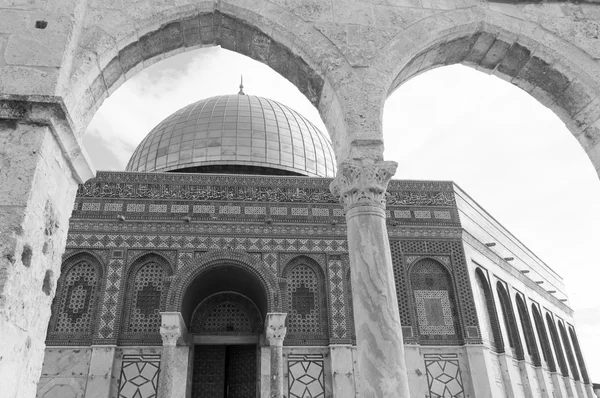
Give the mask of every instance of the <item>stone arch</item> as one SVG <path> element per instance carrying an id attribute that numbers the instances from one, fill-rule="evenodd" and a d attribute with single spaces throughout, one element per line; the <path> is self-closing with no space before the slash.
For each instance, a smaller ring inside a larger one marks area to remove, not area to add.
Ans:
<path id="1" fill-rule="evenodd" d="M 412 323 L 417 326 L 420 344 L 439 344 L 440 340 L 447 344 L 461 344 L 463 337 L 462 324 L 460 317 L 454 279 L 448 265 L 429 257 L 422 257 L 409 265 L 408 276 L 410 296 L 413 301 L 413 316 L 416 321 Z M 435 309 L 436 313 L 427 313 L 426 300 L 430 303 L 430 309 Z"/>
<path id="2" fill-rule="evenodd" d="M 572 44 L 531 22 L 516 19 L 490 10 L 480 9 L 475 13 L 470 9 L 462 9 L 434 15 L 417 22 L 392 39 L 375 62 L 373 72 L 380 76 L 385 71 L 381 89 L 384 93 L 381 99 L 381 113 L 386 98 L 403 83 L 411 78 L 434 68 L 455 64 L 463 64 L 494 75 L 523 89 L 554 112 L 566 125 L 588 154 L 596 169 L 600 171 L 600 159 L 593 150 L 600 140 L 600 102 L 597 98 L 600 93 L 599 66 L 587 53 Z M 414 42 L 411 37 L 419 37 Z"/>
<path id="3" fill-rule="evenodd" d="M 119 326 L 119 340 L 135 341 L 139 344 L 160 343 L 160 336 L 159 331 L 161 319 L 159 312 L 164 311 L 169 278 L 173 273 L 173 265 L 163 256 L 155 252 L 146 252 L 134 256 L 128 263 L 125 273 L 125 277 L 120 302 L 122 306 L 122 322 Z M 144 285 L 140 290 L 140 284 Z M 145 275 L 140 275 L 143 271 Z M 140 281 L 140 277 L 145 280 Z"/>
<path id="4" fill-rule="evenodd" d="M 517 293 L 515 296 L 516 300 L 517 308 L 525 340 L 527 351 L 531 359 L 534 366 L 541 366 L 541 362 L 538 349 L 529 314 L 525 303 L 521 295 Z"/>
<path id="5" fill-rule="evenodd" d="M 546 313 L 546 323 L 547 323 L 556 356 L 557 358 L 561 373 L 564 376 L 568 378 L 569 374 L 564 354 L 560 340 L 553 318 L 550 313 Z"/>
<path id="6" fill-rule="evenodd" d="M 560 336 L 567 355 L 567 359 L 571 372 L 573 379 L 577 381 L 580 380 L 579 370 L 576 363 L 574 354 L 563 322 L 560 319 L 558 322 Z"/>
<path id="7" fill-rule="evenodd" d="M 542 350 L 543 357 L 547 364 L 550 371 L 555 373 L 556 369 L 556 366 L 550 343 L 546 329 L 544 325 L 543 319 L 539 310 L 537 306 L 532 303 L 531 307 L 538 336 Z"/>
<path id="8" fill-rule="evenodd" d="M 262 333 L 264 326 L 263 317 L 253 301 L 244 295 L 233 292 L 222 291 L 211 295 L 200 302 L 194 311 L 191 320 L 189 329 L 190 333 L 209 335 L 256 335 Z"/>
<path id="9" fill-rule="evenodd" d="M 85 128 L 100 105 L 117 87 L 141 69 L 169 56 L 195 48 L 217 45 L 250 57 L 269 66 L 295 85 L 319 111 L 334 142 L 343 139 L 346 128 L 342 113 L 343 96 L 338 94 L 346 88 L 339 81 L 351 79 L 358 81 L 358 77 L 341 52 L 318 30 L 312 25 L 280 5 L 265 1 L 258 1 L 244 4 L 227 0 L 217 2 L 204 0 L 193 5 L 165 6 L 156 0 L 151 0 L 154 6 L 162 8 L 160 12 L 150 12 L 136 9 L 130 12 L 135 5 L 125 6 L 125 10 L 96 9 L 86 16 L 87 29 L 83 30 L 68 78 L 68 91 L 65 102 L 78 132 Z"/>
<path id="10" fill-rule="evenodd" d="M 286 320 L 287 330 L 286 343 L 292 345 L 328 343 L 330 307 L 327 296 L 325 274 L 322 265 L 310 256 L 306 255 L 299 255 L 289 260 L 283 267 L 282 272 L 283 286 L 282 293 L 284 305 L 283 310 L 288 313 Z"/>
<path id="11" fill-rule="evenodd" d="M 509 295 L 503 283 L 498 281 L 496 286 L 501 308 L 510 347 L 514 350 L 513 352 L 518 360 L 524 360 L 524 354 L 516 322 L 516 320 Z"/>
<path id="12" fill-rule="evenodd" d="M 590 384 L 590 380 L 587 371 L 581 350 L 579 344 L 577 336 L 574 329 L 572 325 L 568 325 L 569 334 L 571 338 L 571 341 L 573 345 L 579 366 L 581 372 L 582 378 L 585 384 Z"/>
<path id="13" fill-rule="evenodd" d="M 495 351 L 499 353 L 504 353 L 504 346 L 500 326 L 497 315 L 496 308 L 492 292 L 487 278 L 483 270 L 478 266 L 475 271 L 476 282 L 481 288 L 484 295 L 485 303 L 484 311 L 486 311 L 487 318 L 489 321 L 490 331 L 491 335 L 490 344 Z"/>
<path id="14" fill-rule="evenodd" d="M 190 311 L 184 308 L 184 297 L 189 287 L 199 278 L 207 272 L 225 266 L 233 267 L 256 279 L 260 285 L 266 297 L 265 298 L 264 308 L 257 303 L 263 316 L 268 312 L 281 312 L 281 303 L 280 292 L 276 278 L 265 263 L 244 252 L 226 251 L 210 251 L 200 256 L 179 269 L 172 281 L 167 294 L 166 311 L 180 312 L 184 315 L 184 319 L 187 323 L 195 307 Z"/>
<path id="15" fill-rule="evenodd" d="M 78 344 L 82 345 L 91 344 L 98 327 L 97 316 L 101 297 L 104 291 L 104 283 L 106 271 L 105 263 L 95 254 L 85 251 L 72 253 L 65 258 L 61 266 L 61 274 L 57 283 L 56 295 L 53 301 L 50 321 L 48 327 L 47 340 L 46 344 L 50 345 L 73 344 Z M 66 315 L 63 310 L 67 305 L 66 300 L 73 300 L 74 291 L 71 291 L 71 297 L 67 297 L 67 288 L 75 286 L 82 278 L 87 282 L 85 287 L 82 282 L 76 286 L 86 290 L 84 297 L 80 297 L 76 309 L 71 307 L 72 315 L 78 319 L 85 318 L 82 322 L 85 330 L 79 330 L 75 324 L 74 330 L 68 330 L 67 320 L 63 319 Z M 83 269 L 79 273 L 81 274 L 77 280 L 73 279 L 69 285 L 65 285 L 71 274 L 78 271 L 77 267 L 88 262 L 94 270 L 93 274 Z M 87 310 L 81 315 L 77 316 L 86 306 Z"/>

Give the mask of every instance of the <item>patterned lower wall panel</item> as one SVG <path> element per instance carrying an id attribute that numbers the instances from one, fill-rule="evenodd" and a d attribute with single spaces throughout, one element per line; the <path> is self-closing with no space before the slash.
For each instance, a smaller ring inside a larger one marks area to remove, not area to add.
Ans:
<path id="1" fill-rule="evenodd" d="M 321 398 L 325 397 L 324 366 L 324 358 L 322 354 L 288 354 L 288 378 L 289 398 Z"/>
<path id="2" fill-rule="evenodd" d="M 136 354 L 134 355 L 123 355 L 119 384 L 118 398 L 156 398 L 158 385 L 160 362 L 160 355 L 156 354 Z"/>
<path id="3" fill-rule="evenodd" d="M 429 394 L 426 398 L 465 398 L 462 379 L 460 371 L 459 360 L 457 354 L 425 354 L 424 358 L 427 377 Z"/>

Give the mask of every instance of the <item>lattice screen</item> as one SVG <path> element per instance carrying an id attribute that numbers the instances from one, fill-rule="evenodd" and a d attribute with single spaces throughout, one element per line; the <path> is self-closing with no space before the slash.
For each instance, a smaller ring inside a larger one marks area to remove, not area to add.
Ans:
<path id="1" fill-rule="evenodd" d="M 126 328 L 127 333 L 143 335 L 158 334 L 161 322 L 160 308 L 160 304 L 163 287 L 163 283 L 165 272 L 162 265 L 154 262 L 150 262 L 140 267 L 137 271 L 130 286 L 131 292 L 130 304 L 126 310 L 129 311 Z"/>
<path id="2" fill-rule="evenodd" d="M 308 338 L 321 337 L 325 335 L 326 326 L 324 313 L 325 309 L 321 285 L 315 272 L 312 268 L 305 264 L 300 263 L 292 268 L 287 274 L 287 301 L 288 305 L 287 328 L 287 333 L 297 338 Z"/>
<path id="3" fill-rule="evenodd" d="M 95 299 L 99 282 L 99 272 L 98 267 L 86 261 L 81 261 L 70 268 L 59 285 L 59 292 L 57 295 L 57 315 L 49 337 L 62 337 L 91 338 L 92 332 Z"/>
<path id="4" fill-rule="evenodd" d="M 262 317 L 258 309 L 252 301 L 244 296 L 233 292 L 222 292 L 211 296 L 201 302 L 196 309 L 192 317 L 191 330 L 194 333 L 209 335 L 252 335 L 261 333 L 262 329 Z"/>

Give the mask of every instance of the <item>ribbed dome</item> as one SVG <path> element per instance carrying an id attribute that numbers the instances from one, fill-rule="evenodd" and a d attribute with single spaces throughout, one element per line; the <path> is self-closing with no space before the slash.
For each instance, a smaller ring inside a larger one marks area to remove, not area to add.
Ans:
<path id="1" fill-rule="evenodd" d="M 165 119 L 150 132 L 136 149 L 126 167 L 127 171 L 149 172 L 184 171 L 220 170 L 233 167 L 237 170 L 266 170 L 265 174 L 296 174 L 310 176 L 333 177 L 335 170 L 334 156 L 329 139 L 310 122 L 292 109 L 275 101 L 255 96 L 237 94 L 213 97 L 193 103 L 177 111 Z"/>

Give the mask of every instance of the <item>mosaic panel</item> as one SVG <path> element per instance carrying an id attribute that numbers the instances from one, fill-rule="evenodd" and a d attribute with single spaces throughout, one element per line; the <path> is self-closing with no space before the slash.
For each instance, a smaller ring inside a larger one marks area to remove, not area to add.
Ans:
<path id="1" fill-rule="evenodd" d="M 297 208 L 293 207 L 295 208 L 291 208 L 291 215 L 294 216 L 308 216 L 308 208 Z"/>
<path id="2" fill-rule="evenodd" d="M 267 253 L 263 253 L 263 260 L 271 272 L 275 275 L 277 275 L 278 271 L 278 255 L 277 253 L 269 252 L 265 252 Z"/>
<path id="3" fill-rule="evenodd" d="M 121 283 L 121 276 L 124 263 L 123 259 L 110 259 L 108 267 L 105 290 L 100 315 L 99 322 L 98 337 L 102 339 L 112 339 L 116 338 L 114 330 L 115 328 L 115 324 L 116 314 L 119 296 L 119 287 Z"/>
<path id="4" fill-rule="evenodd" d="M 270 214 L 273 215 L 283 216 L 287 216 L 288 212 L 288 208 L 286 207 L 271 207 L 270 210 Z"/>
<path id="5" fill-rule="evenodd" d="M 313 208 L 312 210 L 312 214 L 313 216 L 322 217 L 329 217 L 330 213 L 330 210 L 327 208 Z"/>
<path id="6" fill-rule="evenodd" d="M 241 207 L 239 206 L 219 206 L 219 214 L 241 214 Z"/>
<path id="7" fill-rule="evenodd" d="M 465 398 L 461 373 L 457 354 L 425 354 L 424 358 L 427 377 L 429 394 L 428 398 Z"/>
<path id="8" fill-rule="evenodd" d="M 421 333 L 432 335 L 455 335 L 455 329 L 450 301 L 446 290 L 415 290 L 414 292 L 418 323 Z"/>
<path id="9" fill-rule="evenodd" d="M 340 256 L 330 256 L 328 263 L 329 285 L 331 312 L 331 323 L 332 339 L 349 339 L 346 315 L 346 297 L 344 293 L 344 283 L 343 272 L 344 270 Z"/>
<path id="10" fill-rule="evenodd" d="M 427 219 L 431 218 L 431 212 L 427 210 L 428 211 L 419 210 L 415 210 L 414 213 L 415 218 L 420 219 Z"/>
<path id="11" fill-rule="evenodd" d="M 244 214 L 251 215 L 266 215 L 266 207 L 262 206 L 252 206 L 248 207 L 245 207 L 244 210 Z"/>
<path id="12" fill-rule="evenodd" d="M 229 245 L 230 250 L 285 252 L 295 251 L 308 252 L 325 252 L 342 253 L 347 252 L 347 241 L 343 239 L 311 239 L 263 237 L 257 238 L 210 236 L 202 236 L 197 234 L 179 235 L 160 234 L 154 235 L 132 234 L 78 233 L 72 232 L 68 236 L 67 246 L 80 248 L 97 247 L 118 248 L 173 249 L 220 250 Z M 251 233 L 251 229 L 240 231 L 242 232 Z"/>
<path id="13" fill-rule="evenodd" d="M 82 211 L 99 211 L 100 209 L 100 203 L 96 203 L 84 202 L 82 205 Z"/>
<path id="14" fill-rule="evenodd" d="M 404 218 L 409 219 L 411 218 L 411 214 L 410 210 L 394 210 L 394 217 L 397 218 Z"/>
<path id="15" fill-rule="evenodd" d="M 131 204 L 127 204 L 126 209 L 127 212 L 144 212 L 145 210 L 145 204 L 133 204 L 129 203 Z"/>
<path id="16" fill-rule="evenodd" d="M 434 217 L 437 219 L 451 220 L 451 215 L 450 211 L 434 211 Z"/>
<path id="17" fill-rule="evenodd" d="M 58 314 L 56 317 L 55 324 L 51 335 L 75 336 L 79 338 L 91 337 L 92 330 L 95 299 L 99 283 L 99 272 L 98 267 L 86 261 L 81 261 L 71 267 L 61 283 L 60 290 L 58 297 Z"/>
<path id="18" fill-rule="evenodd" d="M 323 355 L 319 354 L 288 354 L 288 392 L 290 398 L 325 398 L 324 365 Z"/>
<path id="19" fill-rule="evenodd" d="M 123 205 L 123 203 L 106 203 L 104 206 L 104 211 L 115 211 L 119 212 L 122 211 Z"/>
<path id="20" fill-rule="evenodd" d="M 167 205 L 165 204 L 150 204 L 149 207 L 149 212 L 154 213 L 166 213 L 167 211 Z"/>
<path id="21" fill-rule="evenodd" d="M 175 204 L 171 205 L 171 212 L 174 213 L 188 213 L 189 211 L 189 205 L 182 205 Z"/>
<path id="22" fill-rule="evenodd" d="M 342 217 L 344 216 L 344 212 L 343 209 L 338 208 L 334 208 L 333 211 L 333 216 L 338 217 Z"/>
<path id="23" fill-rule="evenodd" d="M 118 398 L 153 398 L 157 397 L 157 393 L 160 364 L 160 355 L 123 355 L 121 373 L 119 383 Z"/>
<path id="24" fill-rule="evenodd" d="M 215 206 L 213 205 L 194 205 L 193 208 L 193 213 L 198 213 L 211 214 L 215 213 Z"/>

